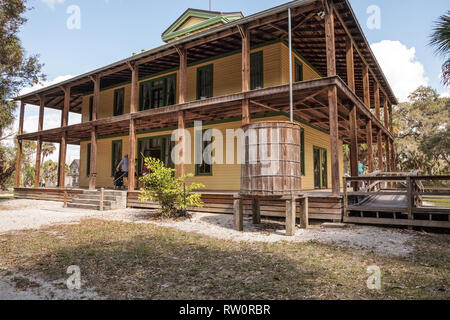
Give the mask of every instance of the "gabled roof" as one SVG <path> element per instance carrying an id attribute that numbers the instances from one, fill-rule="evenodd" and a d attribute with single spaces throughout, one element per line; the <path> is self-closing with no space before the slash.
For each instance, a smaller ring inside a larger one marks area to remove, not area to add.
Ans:
<path id="1" fill-rule="evenodd" d="M 201 31 L 243 18 L 242 12 L 232 12 L 226 13 L 213 11 L 209 11 L 189 8 L 162 34 L 162 39 L 164 42 L 168 42 L 182 38 Z"/>

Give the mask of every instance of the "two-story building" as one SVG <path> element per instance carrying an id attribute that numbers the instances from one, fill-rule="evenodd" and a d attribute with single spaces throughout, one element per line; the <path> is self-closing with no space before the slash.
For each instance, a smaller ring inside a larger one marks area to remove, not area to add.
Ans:
<path id="1" fill-rule="evenodd" d="M 80 188 L 111 187 L 116 166 L 125 154 L 130 154 L 128 191 L 135 194 L 135 178 L 143 174 L 143 157 L 149 156 L 161 159 L 169 166 L 174 166 L 179 173 L 193 173 L 193 181 L 204 183 L 206 192 L 226 195 L 241 190 L 241 164 L 232 162 L 196 164 L 194 152 L 186 152 L 186 148 L 195 144 L 194 121 L 202 121 L 203 129 L 216 129 L 226 137 L 227 130 L 238 129 L 250 123 L 277 120 L 293 121 L 301 125 L 301 170 L 302 188 L 307 191 L 326 190 L 330 196 L 339 197 L 344 167 L 343 144 L 349 144 L 351 153 L 351 174 L 357 176 L 358 144 L 367 143 L 369 171 L 394 171 L 391 109 L 398 102 L 375 57 L 347 0 L 298 0 L 246 17 L 239 12 L 226 13 L 189 9 L 162 34 L 163 45 L 55 85 L 18 97 L 21 102 L 19 142 L 19 169 L 22 140 L 38 141 L 38 155 L 42 141 L 60 143 L 60 162 L 62 167 L 65 162 L 67 143 L 80 145 Z M 23 134 L 23 117 L 26 104 L 40 105 L 39 132 Z M 61 128 L 43 130 L 44 108 L 62 109 Z M 182 144 L 182 162 L 175 166 L 170 153 L 178 143 Z M 231 149 L 234 153 L 241 147 L 235 139 L 223 145 L 224 158 Z M 172 131 L 182 128 L 190 133 L 177 142 L 171 140 Z M 68 125 L 69 112 L 82 114 L 82 123 L 74 125 Z M 40 156 L 36 156 L 36 181 L 39 181 Z M 20 170 L 18 170 L 17 190 L 20 191 Z M 60 186 L 64 186 L 64 175 L 60 175 Z"/>

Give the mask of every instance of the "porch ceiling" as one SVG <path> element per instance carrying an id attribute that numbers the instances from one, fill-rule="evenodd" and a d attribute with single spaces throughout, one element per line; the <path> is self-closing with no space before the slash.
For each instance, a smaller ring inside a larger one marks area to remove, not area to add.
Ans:
<path id="1" fill-rule="evenodd" d="M 177 114 L 180 110 L 185 112 L 185 121 L 187 125 L 200 120 L 206 122 L 238 118 L 242 116 L 242 100 L 249 99 L 251 116 L 260 115 L 276 112 L 282 112 L 289 113 L 289 85 L 266 88 L 245 93 L 239 93 L 181 104 L 124 115 L 116 117 L 105 118 L 92 122 L 83 123 L 66 127 L 48 130 L 37 133 L 24 134 L 18 139 L 27 140 L 37 140 L 40 134 L 42 141 L 58 143 L 66 130 L 67 136 L 67 143 L 72 144 L 79 144 L 82 139 L 90 139 L 90 133 L 93 127 L 97 128 L 98 137 L 104 137 L 112 135 L 128 134 L 130 119 L 136 119 L 136 132 L 155 130 L 165 128 L 177 127 Z M 322 130 L 329 131 L 328 108 L 328 87 L 335 85 L 338 89 L 338 103 L 339 135 L 346 143 L 349 138 L 348 126 L 349 110 L 349 105 L 356 105 L 358 110 L 359 138 L 361 142 L 365 141 L 365 126 L 370 118 L 373 123 L 374 138 L 380 129 L 386 135 L 392 136 L 358 98 L 339 77 L 337 76 L 294 83 L 294 114 L 297 118 Z"/>

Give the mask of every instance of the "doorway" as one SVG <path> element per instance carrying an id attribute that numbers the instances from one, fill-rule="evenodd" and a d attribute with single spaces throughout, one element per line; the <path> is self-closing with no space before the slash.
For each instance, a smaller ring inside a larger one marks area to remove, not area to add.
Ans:
<path id="1" fill-rule="evenodd" d="M 327 150 L 323 148 L 318 147 L 314 147 L 314 183 L 315 189 L 328 189 L 328 173 L 327 154 Z"/>

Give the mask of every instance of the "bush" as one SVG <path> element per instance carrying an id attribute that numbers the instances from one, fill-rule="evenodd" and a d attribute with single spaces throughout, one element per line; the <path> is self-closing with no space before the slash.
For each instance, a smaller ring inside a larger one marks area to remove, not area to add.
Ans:
<path id="1" fill-rule="evenodd" d="M 194 175 L 189 174 L 175 179 L 175 169 L 166 168 L 164 164 L 161 160 L 152 158 L 145 158 L 145 166 L 150 173 L 140 178 L 140 181 L 143 185 L 139 197 L 139 201 L 143 202 L 148 201 L 156 201 L 161 207 L 161 216 L 165 218 L 190 217 L 187 208 L 200 207 L 203 205 L 201 198 L 201 194 L 192 192 L 204 187 L 204 184 L 192 183 L 188 187 L 184 181 Z"/>

